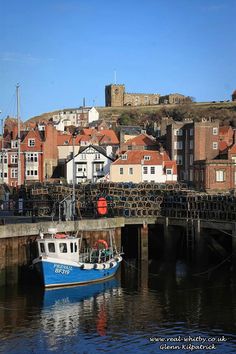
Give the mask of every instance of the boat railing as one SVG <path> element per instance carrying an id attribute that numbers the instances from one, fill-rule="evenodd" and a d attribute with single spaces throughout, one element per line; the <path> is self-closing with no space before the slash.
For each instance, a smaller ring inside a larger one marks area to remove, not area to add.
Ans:
<path id="1" fill-rule="evenodd" d="M 117 249 L 115 250 L 111 247 L 107 248 L 109 249 L 99 249 L 93 248 L 91 249 L 87 248 L 80 251 L 80 256 L 79 258 L 80 262 L 89 263 L 101 263 L 106 262 L 117 256 L 121 254 Z"/>

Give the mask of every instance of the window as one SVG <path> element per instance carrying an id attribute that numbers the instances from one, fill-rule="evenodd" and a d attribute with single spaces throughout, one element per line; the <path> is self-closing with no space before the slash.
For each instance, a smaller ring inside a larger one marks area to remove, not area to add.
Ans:
<path id="1" fill-rule="evenodd" d="M 182 149 L 183 148 L 183 144 L 182 141 L 175 141 L 174 144 L 174 148 L 177 149 Z"/>
<path id="2" fill-rule="evenodd" d="M 35 145 L 35 139 L 28 139 L 28 147 L 34 147 Z"/>
<path id="3" fill-rule="evenodd" d="M 120 168 L 120 175 L 123 175 L 124 173 L 124 172 L 123 168 Z"/>
<path id="4" fill-rule="evenodd" d="M 36 153 L 27 153 L 26 156 L 26 161 L 29 162 L 38 162 L 38 154 Z"/>
<path id="5" fill-rule="evenodd" d="M 55 244 L 51 242 L 49 243 L 48 244 L 48 251 L 51 253 L 55 253 Z"/>
<path id="6" fill-rule="evenodd" d="M 11 143 L 11 148 L 17 148 L 18 147 L 18 143 L 17 140 L 12 140 Z"/>
<path id="7" fill-rule="evenodd" d="M 4 172 L 4 178 L 7 178 L 7 172 Z M 1 171 L 0 176 L 2 179 L 2 173 Z"/>
<path id="8" fill-rule="evenodd" d="M 148 174 L 148 168 L 149 167 L 145 166 L 143 168 L 143 174 Z"/>
<path id="9" fill-rule="evenodd" d="M 103 164 L 101 163 L 95 163 L 95 170 L 96 172 L 100 172 L 103 171 Z"/>
<path id="10" fill-rule="evenodd" d="M 213 145 L 212 146 L 214 150 L 217 150 L 218 148 L 218 142 L 213 142 Z"/>
<path id="11" fill-rule="evenodd" d="M 70 243 L 70 252 L 73 253 L 73 252 L 74 246 L 73 248 L 74 244 L 72 243 Z"/>
<path id="12" fill-rule="evenodd" d="M 216 173 L 216 182 L 224 182 L 225 180 L 225 171 L 223 170 L 217 170 Z"/>
<path id="13" fill-rule="evenodd" d="M 3 154 L 3 158 L 4 164 L 7 164 L 8 163 L 7 156 L 4 152 Z M 2 165 L 2 153 L 0 156 L 0 162 Z"/>
<path id="14" fill-rule="evenodd" d="M 218 135 L 218 127 L 213 127 L 213 135 Z"/>
<path id="15" fill-rule="evenodd" d="M 13 154 L 15 155 L 11 155 L 11 163 L 13 164 L 17 164 L 18 160 L 18 158 L 17 154 Z"/>
<path id="16" fill-rule="evenodd" d="M 59 248 L 61 253 L 67 253 L 67 244 L 65 243 L 59 243 Z"/>
<path id="17" fill-rule="evenodd" d="M 121 160 L 127 160 L 127 154 L 122 154 L 121 156 Z"/>
<path id="18" fill-rule="evenodd" d="M 96 160 L 100 159 L 100 154 L 98 153 L 95 154 L 95 158 Z"/>
<path id="19" fill-rule="evenodd" d="M 129 175 L 133 175 L 133 168 L 129 168 Z"/>
<path id="20" fill-rule="evenodd" d="M 150 160 L 151 158 L 152 157 L 148 155 L 144 155 L 144 160 Z"/>
<path id="21" fill-rule="evenodd" d="M 153 166 L 151 166 L 151 174 L 155 174 L 155 167 Z"/>
<path id="22" fill-rule="evenodd" d="M 11 171 L 11 178 L 18 178 L 18 169 L 16 168 L 12 168 Z"/>
<path id="23" fill-rule="evenodd" d="M 189 157 L 189 163 L 191 167 L 193 164 L 193 154 L 190 154 Z"/>
<path id="24" fill-rule="evenodd" d="M 193 136 L 194 131 L 193 128 L 190 128 L 189 133 L 190 136 Z"/>
<path id="25" fill-rule="evenodd" d="M 189 148 L 192 149 L 193 149 L 193 140 L 190 140 L 189 143 Z"/>
<path id="26" fill-rule="evenodd" d="M 175 161 L 176 159 L 177 165 L 182 165 L 183 161 L 183 156 L 181 155 L 175 155 L 175 159 L 174 157 Z"/>
<path id="27" fill-rule="evenodd" d="M 26 171 L 26 175 L 29 176 L 33 177 L 34 176 L 38 176 L 38 170 L 36 169 L 27 169 Z"/>
<path id="28" fill-rule="evenodd" d="M 178 136 L 182 136 L 183 135 L 183 131 L 180 127 L 180 129 L 174 129 L 174 135 Z"/>
<path id="29" fill-rule="evenodd" d="M 235 166 L 236 163 L 236 156 L 232 156 L 232 161 Z"/>
<path id="30" fill-rule="evenodd" d="M 45 253 L 45 247 L 44 243 L 40 243 L 40 249 L 41 253 Z"/>
<path id="31" fill-rule="evenodd" d="M 189 180 L 192 181 L 193 181 L 193 170 L 190 170 L 189 173 Z"/>
<path id="32" fill-rule="evenodd" d="M 132 150 L 132 146 L 130 145 L 129 144 L 127 148 L 129 149 L 127 150 Z"/>
<path id="33" fill-rule="evenodd" d="M 172 175 L 172 169 L 166 169 L 166 174 L 168 175 Z"/>

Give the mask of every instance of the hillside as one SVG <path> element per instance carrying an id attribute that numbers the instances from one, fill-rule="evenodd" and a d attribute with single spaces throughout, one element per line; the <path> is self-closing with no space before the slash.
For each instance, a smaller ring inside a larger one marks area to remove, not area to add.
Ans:
<path id="1" fill-rule="evenodd" d="M 213 102 L 191 103 L 176 105 L 167 105 L 145 106 L 129 107 L 131 106 L 117 107 L 95 107 L 98 111 L 100 115 L 100 118 L 108 121 L 117 120 L 122 124 L 129 122 L 129 124 L 137 124 L 143 120 L 154 120 L 159 119 L 164 116 L 168 116 L 172 117 L 176 120 L 181 120 L 185 118 L 199 119 L 203 118 L 215 118 L 227 123 L 235 123 L 236 127 L 236 102 L 230 102 Z M 45 113 L 41 115 L 30 118 L 27 122 L 32 121 L 36 122 L 50 119 L 52 115 L 65 110 L 70 110 L 70 108 L 63 108 L 63 109 Z M 77 108 L 71 108 L 72 110 Z M 122 118 L 124 122 L 122 123 Z"/>

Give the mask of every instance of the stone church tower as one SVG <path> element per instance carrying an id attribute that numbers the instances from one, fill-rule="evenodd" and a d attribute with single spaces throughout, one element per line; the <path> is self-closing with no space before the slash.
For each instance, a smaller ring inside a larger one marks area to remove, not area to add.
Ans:
<path id="1" fill-rule="evenodd" d="M 105 88 L 105 105 L 108 107 L 120 107 L 124 106 L 124 99 L 125 89 L 125 85 L 111 84 L 112 85 L 107 85 Z"/>

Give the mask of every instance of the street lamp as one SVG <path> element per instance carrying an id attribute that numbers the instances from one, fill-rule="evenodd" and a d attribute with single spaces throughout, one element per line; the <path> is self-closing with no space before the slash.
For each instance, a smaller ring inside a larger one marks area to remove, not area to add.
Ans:
<path id="1" fill-rule="evenodd" d="M 75 218 L 75 192 L 76 178 L 75 161 L 75 137 L 77 136 L 78 132 L 75 130 L 72 134 L 72 146 L 73 148 L 72 152 L 73 170 L 73 178 L 72 183 L 73 181 L 72 188 L 72 216 L 74 220 Z"/>

